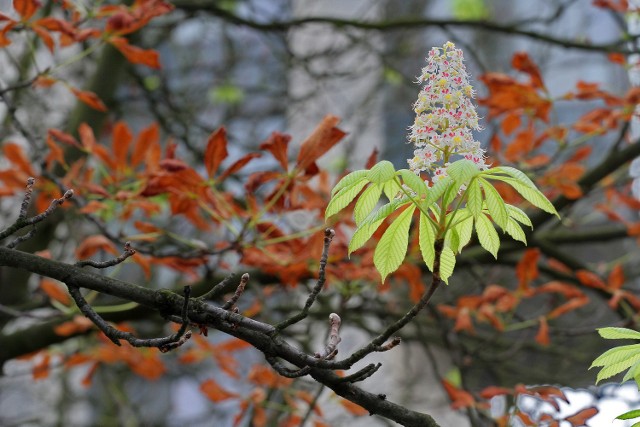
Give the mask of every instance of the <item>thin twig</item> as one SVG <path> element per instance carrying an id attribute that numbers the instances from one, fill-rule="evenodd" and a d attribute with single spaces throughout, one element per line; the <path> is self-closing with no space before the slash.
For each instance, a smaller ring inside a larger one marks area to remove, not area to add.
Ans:
<path id="1" fill-rule="evenodd" d="M 374 364 L 372 363 L 351 375 L 341 378 L 340 382 L 345 382 L 352 383 L 362 381 L 371 376 L 376 372 L 377 372 L 382 365 L 381 363 Z"/>
<path id="2" fill-rule="evenodd" d="M 232 273 L 229 275 L 220 282 L 214 286 L 211 290 L 197 298 L 199 300 L 211 300 L 215 298 L 220 294 L 224 292 L 224 291 L 231 282 L 235 276 L 235 273 Z"/>
<path id="3" fill-rule="evenodd" d="M 243 293 L 248 282 L 250 277 L 248 273 L 246 273 L 241 276 L 240 282 L 232 298 L 225 302 L 221 307 L 226 310 L 232 309 L 239 299 Z"/>
<path id="4" fill-rule="evenodd" d="M 329 316 L 330 326 L 330 330 L 326 345 L 323 351 L 315 353 L 315 357 L 321 359 L 330 360 L 334 358 L 337 353 L 337 346 L 341 340 L 341 338 L 339 335 L 339 329 L 341 325 L 341 320 L 340 316 L 335 313 L 331 313 Z"/>
<path id="5" fill-rule="evenodd" d="M 298 369 L 292 369 L 288 368 L 278 361 L 276 357 L 268 356 L 266 358 L 267 361 L 279 375 L 283 376 L 287 378 L 298 378 L 306 375 L 310 372 L 311 368 L 310 366 L 306 366 L 302 368 Z"/>
<path id="6" fill-rule="evenodd" d="M 100 269 L 114 266 L 123 262 L 128 258 L 135 254 L 137 252 L 131 246 L 131 242 L 127 241 L 124 246 L 124 250 L 122 254 L 115 258 L 107 261 L 101 262 L 90 260 L 79 261 L 75 263 L 76 266 L 81 267 L 89 266 Z"/>

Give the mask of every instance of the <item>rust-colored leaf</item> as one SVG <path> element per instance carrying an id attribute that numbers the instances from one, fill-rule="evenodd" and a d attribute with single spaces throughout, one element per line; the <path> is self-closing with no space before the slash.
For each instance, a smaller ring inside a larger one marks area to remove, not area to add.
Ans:
<path id="1" fill-rule="evenodd" d="M 5 143 L 2 148 L 5 157 L 11 162 L 13 166 L 26 174 L 30 176 L 36 176 L 35 172 L 32 167 L 30 162 L 23 150 L 22 147 L 17 144 L 13 143 Z"/>
<path id="2" fill-rule="evenodd" d="M 161 68 L 159 54 L 157 51 L 150 49 L 146 50 L 129 44 L 126 38 L 119 37 L 114 37 L 108 41 L 121 52 L 129 62 L 146 66 L 157 69 Z"/>
<path id="3" fill-rule="evenodd" d="M 45 353 L 39 361 L 34 365 L 32 373 L 33 380 L 39 380 L 44 379 L 48 377 L 50 372 L 50 365 L 51 357 L 49 353 Z"/>
<path id="4" fill-rule="evenodd" d="M 482 390 L 479 394 L 483 399 L 490 399 L 496 396 L 503 395 L 508 395 L 513 393 L 513 390 L 508 388 L 493 386 L 489 386 Z"/>
<path id="5" fill-rule="evenodd" d="M 565 421 L 569 422 L 573 427 L 579 427 L 586 426 L 586 422 L 591 418 L 596 415 L 600 411 L 595 407 L 590 407 L 579 411 L 575 414 L 565 418 Z"/>
<path id="6" fill-rule="evenodd" d="M 80 315 L 76 315 L 71 321 L 64 322 L 54 328 L 54 334 L 61 336 L 69 336 L 77 334 L 82 333 L 93 327 L 93 323 L 89 319 L 85 317 Z"/>
<path id="7" fill-rule="evenodd" d="M 211 400 L 217 403 L 226 400 L 239 397 L 236 393 L 230 392 L 221 387 L 214 379 L 209 379 L 200 384 L 200 391 Z"/>
<path id="8" fill-rule="evenodd" d="M 341 121 L 337 116 L 327 115 L 321 122 L 307 139 L 302 143 L 297 160 L 297 170 L 304 170 L 308 167 L 335 145 L 347 134 L 335 126 Z"/>
<path id="9" fill-rule="evenodd" d="M 536 248 L 526 250 L 520 261 L 518 263 L 516 267 L 516 272 L 519 282 L 519 289 L 523 291 L 527 290 L 531 281 L 537 278 L 539 274 L 538 267 L 538 263 L 540 256 L 540 251 Z"/>
<path id="10" fill-rule="evenodd" d="M 621 264 L 617 264 L 610 273 L 608 277 L 608 288 L 612 290 L 617 290 L 621 288 L 626 281 L 623 269 Z"/>
<path id="11" fill-rule="evenodd" d="M 124 169 L 127 164 L 127 156 L 130 145 L 133 139 L 133 136 L 127 125 L 123 121 L 118 121 L 114 127 L 112 135 L 112 149 L 117 167 L 120 170 Z"/>
<path id="12" fill-rule="evenodd" d="M 86 238 L 79 244 L 75 252 L 77 259 L 85 259 L 90 257 L 100 250 L 116 255 L 119 253 L 115 246 L 109 239 L 102 235 L 94 235 Z"/>
<path id="13" fill-rule="evenodd" d="M 46 29 L 36 25 L 32 25 L 32 29 L 38 36 L 43 42 L 49 51 L 53 54 L 55 47 L 55 42 L 51 34 Z"/>
<path id="14" fill-rule="evenodd" d="M 273 132 L 269 138 L 259 146 L 260 149 L 269 151 L 280 164 L 284 171 L 288 171 L 288 153 L 287 155 L 288 144 L 291 139 L 290 135 L 282 134 L 277 132 Z"/>
<path id="15" fill-rule="evenodd" d="M 64 158 L 64 152 L 60 146 L 54 141 L 49 133 L 46 138 L 45 142 L 49 149 L 49 153 L 45 159 L 47 170 L 51 167 L 54 162 L 56 162 L 61 165 L 66 166 L 66 162 Z"/>
<path id="16" fill-rule="evenodd" d="M 210 135 L 207 144 L 204 155 L 204 162 L 209 178 L 213 178 L 222 162 L 228 156 L 227 145 L 226 131 L 224 127 L 221 127 Z"/>
<path id="17" fill-rule="evenodd" d="M 576 309 L 585 305 L 589 302 L 589 298 L 586 296 L 582 296 L 584 297 L 579 297 L 573 298 L 565 303 L 559 306 L 553 310 L 548 314 L 548 319 L 553 319 Z"/>
<path id="18" fill-rule="evenodd" d="M 538 331 L 535 337 L 535 341 L 539 344 L 543 346 L 548 346 L 550 343 L 548 323 L 546 317 L 540 315 L 539 320 L 540 325 Z"/>
<path id="19" fill-rule="evenodd" d="M 48 297 L 65 305 L 70 305 L 71 302 L 70 297 L 65 288 L 61 283 L 52 279 L 46 278 L 42 278 L 40 282 L 40 288 Z"/>
<path id="20" fill-rule="evenodd" d="M 242 168 L 252 160 L 256 158 L 262 157 L 260 153 L 248 153 L 233 163 L 218 177 L 218 181 L 222 181 Z"/>
<path id="21" fill-rule="evenodd" d="M 537 88 L 541 88 L 545 86 L 538 66 L 534 63 L 526 52 L 517 52 L 512 59 L 512 65 L 514 69 L 524 72 L 530 76 L 532 85 Z"/>
<path id="22" fill-rule="evenodd" d="M 504 153 L 506 159 L 512 162 L 516 162 L 528 154 L 534 147 L 534 140 L 535 136 L 533 128 L 528 128 L 517 133 L 511 143 L 507 147 Z"/>
<path id="23" fill-rule="evenodd" d="M 41 6 L 40 1 L 36 0 L 13 0 L 13 5 L 14 9 L 20 16 L 22 21 L 28 21 L 38 10 Z"/>
<path id="24" fill-rule="evenodd" d="M 501 128 L 504 134 L 508 136 L 514 131 L 521 125 L 521 115 L 517 112 L 513 112 L 506 115 L 501 123 Z"/>
<path id="25" fill-rule="evenodd" d="M 94 93 L 90 91 L 83 91 L 72 87 L 70 89 L 76 98 L 80 101 L 92 108 L 99 111 L 104 112 L 108 110 L 106 106 L 98 96 Z"/>
<path id="26" fill-rule="evenodd" d="M 17 25 L 17 22 L 11 21 L 6 24 L 0 31 L 0 48 L 5 47 L 11 44 L 12 40 L 6 35 Z"/>
<path id="27" fill-rule="evenodd" d="M 593 273 L 587 270 L 578 270 L 575 274 L 578 280 L 585 286 L 600 289 L 607 289 L 605 284 L 600 277 Z"/>
<path id="28" fill-rule="evenodd" d="M 459 388 L 455 387 L 452 383 L 447 380 L 442 380 L 442 383 L 445 390 L 451 401 L 451 409 L 462 409 L 474 406 L 475 404 L 475 400 L 473 396 L 468 392 Z"/>

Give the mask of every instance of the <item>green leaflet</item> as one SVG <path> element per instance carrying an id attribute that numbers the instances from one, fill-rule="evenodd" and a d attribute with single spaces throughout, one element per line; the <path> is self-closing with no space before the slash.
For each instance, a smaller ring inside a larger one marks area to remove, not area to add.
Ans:
<path id="1" fill-rule="evenodd" d="M 455 183 L 455 187 L 458 188 L 462 185 L 469 183 L 469 181 L 479 174 L 480 172 L 476 164 L 469 160 L 463 159 L 454 162 L 447 167 L 447 174 L 452 177 Z"/>
<path id="2" fill-rule="evenodd" d="M 374 184 L 367 188 L 361 195 L 356 203 L 354 210 L 354 216 L 357 226 L 373 211 L 381 195 L 382 190 L 380 185 Z"/>
<path id="3" fill-rule="evenodd" d="M 361 227 L 365 224 L 375 222 L 385 218 L 405 204 L 411 203 L 407 196 L 399 199 L 395 199 L 384 205 L 377 210 L 368 215 L 362 222 L 359 226 Z"/>
<path id="4" fill-rule="evenodd" d="M 488 178 L 502 181 L 507 183 L 513 187 L 519 194 L 533 205 L 547 212 L 555 215 L 559 217 L 559 215 L 553 205 L 535 186 L 531 187 L 511 177 L 497 176 L 487 176 Z"/>
<path id="5" fill-rule="evenodd" d="M 458 253 L 460 248 L 460 237 L 455 227 L 448 229 L 445 235 L 445 246 L 450 248 L 454 253 Z"/>
<path id="6" fill-rule="evenodd" d="M 482 192 L 479 184 L 477 179 L 473 179 L 469 184 L 466 190 L 466 199 L 467 197 L 466 205 L 469 210 L 475 219 L 482 213 Z"/>
<path id="7" fill-rule="evenodd" d="M 625 375 L 622 381 L 623 382 L 625 382 L 631 379 L 634 379 L 638 385 L 638 386 L 640 390 L 640 362 L 636 362 L 628 371 Z"/>
<path id="8" fill-rule="evenodd" d="M 598 332 L 602 338 L 609 339 L 640 339 L 640 332 L 630 329 L 626 328 L 614 327 L 606 327 L 597 329 Z"/>
<path id="9" fill-rule="evenodd" d="M 449 278 L 452 274 L 454 270 L 456 261 L 454 252 L 450 248 L 445 246 L 442 251 L 440 258 L 440 275 L 442 280 L 447 284 Z"/>
<path id="10" fill-rule="evenodd" d="M 424 213 L 421 213 L 419 223 L 419 243 L 422 256 L 425 263 L 431 272 L 433 269 L 433 265 L 435 257 L 435 250 L 434 245 L 436 236 L 434 227 L 431 221 L 426 217 Z"/>
<path id="11" fill-rule="evenodd" d="M 415 205 L 411 205 L 400 214 L 396 220 L 392 222 L 383 235 L 376 248 L 374 254 L 374 263 L 382 278 L 383 283 L 388 275 L 398 269 L 405 257 L 407 251 L 409 230 L 413 213 L 415 209 Z"/>
<path id="12" fill-rule="evenodd" d="M 394 167 L 392 163 L 388 161 L 384 160 L 378 163 L 371 168 L 367 173 L 367 177 L 370 182 L 379 184 L 383 184 L 388 181 L 394 178 L 396 172 Z"/>
<path id="13" fill-rule="evenodd" d="M 530 188 L 537 189 L 535 185 L 528 176 L 519 170 L 512 167 L 506 166 L 497 166 L 499 167 L 492 168 L 484 172 L 484 174 L 489 175 L 505 174 L 517 180 L 517 181 Z"/>
<path id="14" fill-rule="evenodd" d="M 360 248 L 368 241 L 376 230 L 377 230 L 384 220 L 384 218 L 376 221 L 367 223 L 365 224 L 361 224 L 352 237 L 349 243 L 348 248 L 348 255 L 350 256 L 351 253 Z"/>
<path id="15" fill-rule="evenodd" d="M 480 178 L 481 184 L 484 191 L 485 199 L 487 208 L 494 222 L 500 226 L 504 230 L 506 227 L 509 216 L 507 212 L 506 204 L 498 192 L 491 183 L 484 179 Z"/>
<path id="16" fill-rule="evenodd" d="M 483 214 L 476 218 L 476 233 L 482 247 L 493 255 L 497 260 L 497 254 L 500 243 L 500 239 L 491 221 Z"/>
<path id="17" fill-rule="evenodd" d="M 383 185 L 383 191 L 388 200 L 390 201 L 394 200 L 399 193 L 404 194 L 405 193 L 401 193 L 401 189 L 398 183 L 394 180 L 386 181 Z"/>
<path id="18" fill-rule="evenodd" d="M 413 172 L 406 169 L 402 169 L 397 172 L 402 179 L 404 184 L 412 190 L 417 196 L 419 200 L 426 196 L 428 189 L 425 181 Z"/>
<path id="19" fill-rule="evenodd" d="M 348 174 L 341 179 L 331 191 L 331 195 L 332 197 L 344 188 L 350 186 L 354 184 L 360 180 L 366 178 L 368 171 L 366 170 L 358 170 Z"/>
<path id="20" fill-rule="evenodd" d="M 640 344 L 633 344 L 635 345 L 630 345 L 615 347 L 608 350 L 594 360 L 590 368 L 602 366 L 602 367 L 619 363 L 632 356 L 636 354 L 640 354 Z"/>
<path id="21" fill-rule="evenodd" d="M 506 207 L 509 215 L 514 219 L 521 223 L 530 227 L 532 227 L 532 224 L 528 216 L 520 209 L 512 205 L 506 204 Z"/>
<path id="22" fill-rule="evenodd" d="M 359 178 L 361 179 L 352 184 L 343 188 L 333 196 L 326 209 L 325 214 L 325 218 L 328 218 L 345 208 L 357 195 L 368 182 L 364 178 Z"/>
<path id="23" fill-rule="evenodd" d="M 510 235 L 513 239 L 521 242 L 526 245 L 527 243 L 526 239 L 526 235 L 522 229 L 518 222 L 511 217 L 509 217 L 506 225 L 505 232 Z"/>
<path id="24" fill-rule="evenodd" d="M 640 409 L 635 409 L 637 410 L 632 410 L 620 415 L 616 417 L 616 419 L 625 420 L 636 418 L 640 417 Z"/>
<path id="25" fill-rule="evenodd" d="M 458 211 L 457 217 L 454 220 L 458 223 L 452 227 L 456 232 L 459 238 L 458 246 L 457 249 L 452 247 L 453 253 L 460 253 L 463 247 L 467 245 L 471 239 L 472 235 L 474 221 L 472 216 L 466 209 L 462 209 Z"/>
<path id="26" fill-rule="evenodd" d="M 600 370 L 597 376 L 596 380 L 596 384 L 603 380 L 611 377 L 629 368 L 637 362 L 640 361 L 640 350 L 638 352 L 626 359 L 620 362 L 608 365 Z"/>
<path id="27" fill-rule="evenodd" d="M 452 181 L 452 177 L 447 176 L 439 180 L 428 190 L 426 199 L 425 200 L 424 205 L 427 209 L 439 199 L 447 189 Z"/>

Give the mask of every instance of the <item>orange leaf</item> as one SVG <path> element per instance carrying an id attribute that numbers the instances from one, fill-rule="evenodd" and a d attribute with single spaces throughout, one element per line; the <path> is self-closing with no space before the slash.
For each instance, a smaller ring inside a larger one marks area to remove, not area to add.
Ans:
<path id="1" fill-rule="evenodd" d="M 605 283 L 595 274 L 587 270 L 578 270 L 575 274 L 578 280 L 585 286 L 600 289 L 606 289 Z"/>
<path id="2" fill-rule="evenodd" d="M 543 346 L 548 346 L 550 343 L 548 324 L 546 317 L 540 315 L 539 319 L 540 325 L 538 332 L 535 337 L 535 341 L 539 344 Z"/>
<path id="3" fill-rule="evenodd" d="M 52 165 L 54 161 L 61 165 L 66 166 L 66 163 L 64 157 L 64 152 L 53 139 L 50 134 L 48 134 L 45 141 L 49 149 L 49 153 L 45 159 L 47 169 Z"/>
<path id="4" fill-rule="evenodd" d="M 156 146 L 159 148 L 159 129 L 157 123 L 153 123 L 148 127 L 142 130 L 138 136 L 133 151 L 131 158 L 131 164 L 134 168 L 143 161 L 148 151 L 151 147 Z"/>
<path id="5" fill-rule="evenodd" d="M 504 153 L 506 159 L 510 161 L 514 162 L 519 160 L 531 151 L 534 147 L 534 137 L 535 137 L 533 129 L 528 129 L 518 132 L 513 140 L 507 147 Z"/>
<path id="6" fill-rule="evenodd" d="M 14 9 L 21 17 L 21 21 L 26 21 L 30 19 L 37 11 L 41 7 L 41 3 L 37 0 L 13 0 L 13 5 Z"/>
<path id="7" fill-rule="evenodd" d="M 505 135 L 509 135 L 516 129 L 520 126 L 521 122 L 521 115 L 517 112 L 513 112 L 506 115 L 501 124 L 501 129 Z"/>
<path id="8" fill-rule="evenodd" d="M 113 242 L 112 243 L 109 239 L 102 235 L 94 235 L 88 237 L 81 242 L 78 246 L 75 252 L 77 259 L 85 259 L 90 257 L 100 250 L 116 255 L 119 254 Z"/>
<path id="9" fill-rule="evenodd" d="M 216 403 L 222 401 L 238 397 L 238 395 L 234 393 L 228 391 L 222 388 L 217 382 L 212 379 L 208 379 L 200 385 L 200 391 L 204 394 L 211 400 Z"/>
<path id="10" fill-rule="evenodd" d="M 92 328 L 93 324 L 89 319 L 85 317 L 80 315 L 76 315 L 71 321 L 64 322 L 54 328 L 54 334 L 61 336 L 69 336 L 84 332 Z"/>
<path id="11" fill-rule="evenodd" d="M 112 140 L 112 149 L 115 159 L 117 169 L 122 170 L 127 164 L 127 155 L 129 146 L 133 138 L 132 134 L 127 125 L 123 121 L 119 121 L 114 125 Z"/>
<path id="12" fill-rule="evenodd" d="M 320 157 L 330 149 L 347 134 L 335 126 L 341 121 L 337 116 L 327 115 L 306 140 L 302 143 L 297 160 L 297 168 L 300 170 L 305 170 Z"/>
<path id="13" fill-rule="evenodd" d="M 544 85 L 538 66 L 533 62 L 526 52 L 517 52 L 513 57 L 512 61 L 512 65 L 514 69 L 527 73 L 530 76 L 533 86 L 537 88 L 541 88 L 545 86 Z"/>
<path id="14" fill-rule="evenodd" d="M 49 31 L 37 25 L 33 25 L 32 30 L 38 35 L 45 45 L 50 52 L 53 53 L 55 48 L 55 43 L 53 38 Z"/>
<path id="15" fill-rule="evenodd" d="M 475 405 L 475 400 L 473 396 L 468 392 L 464 390 L 457 388 L 453 384 L 446 380 L 442 380 L 443 386 L 451 401 L 451 409 L 461 409 L 471 407 Z"/>
<path id="16" fill-rule="evenodd" d="M 340 403 L 347 411 L 356 416 L 363 416 L 368 414 L 368 411 L 359 405 L 350 401 L 341 398 Z"/>
<path id="17" fill-rule="evenodd" d="M 523 256 L 516 266 L 516 274 L 519 280 L 519 289 L 524 291 L 524 290 L 528 289 L 530 282 L 538 277 L 539 273 L 537 264 L 540 257 L 540 253 L 539 249 L 535 248 L 526 250 Z"/>
<path id="18" fill-rule="evenodd" d="M 600 411 L 595 407 L 590 407 L 584 409 L 569 417 L 565 418 L 565 421 L 569 422 L 573 427 L 581 427 L 586 425 L 586 421 L 596 415 Z"/>
<path id="19" fill-rule="evenodd" d="M 242 168 L 252 160 L 256 158 L 262 157 L 260 153 L 248 153 L 233 163 L 218 177 L 218 181 L 222 181 L 228 177 Z"/>
<path id="20" fill-rule="evenodd" d="M 227 144 L 226 131 L 224 127 L 221 127 L 210 135 L 204 155 L 204 162 L 209 178 L 213 178 L 223 160 L 227 157 L 228 153 L 227 148 Z"/>
<path id="21" fill-rule="evenodd" d="M 496 396 L 503 395 L 512 394 L 513 390 L 503 387 L 490 386 L 485 388 L 478 394 L 484 399 L 491 399 L 491 398 Z"/>
<path id="22" fill-rule="evenodd" d="M 88 91 L 82 91 L 78 89 L 72 87 L 70 88 L 72 92 L 76 97 L 76 98 L 90 107 L 94 109 L 102 112 L 106 112 L 108 110 L 106 106 L 95 93 Z"/>
<path id="23" fill-rule="evenodd" d="M 40 289 L 51 299 L 59 302 L 63 304 L 68 306 L 71 302 L 70 297 L 64 287 L 61 283 L 48 278 L 42 278 L 40 282 Z"/>
<path id="24" fill-rule="evenodd" d="M 5 156 L 14 166 L 26 174 L 30 176 L 36 176 L 36 175 L 31 165 L 31 163 L 25 154 L 22 148 L 18 144 L 12 143 L 5 143 L 2 148 Z"/>
<path id="25" fill-rule="evenodd" d="M 288 153 L 287 155 L 288 144 L 291 139 L 289 135 L 282 134 L 277 132 L 273 132 L 269 138 L 259 146 L 260 149 L 269 151 L 280 164 L 285 171 L 289 170 L 288 169 Z"/>
<path id="26" fill-rule="evenodd" d="M 34 380 L 38 380 L 46 378 L 49 376 L 50 361 L 51 357 L 49 353 L 45 353 L 41 360 L 33 367 L 32 375 Z"/>
<path id="27" fill-rule="evenodd" d="M 608 288 L 612 290 L 616 290 L 620 289 L 625 282 L 625 277 L 623 269 L 621 264 L 617 264 L 612 270 L 608 278 Z"/>
<path id="28" fill-rule="evenodd" d="M 158 52 L 151 49 L 147 50 L 134 46 L 130 45 L 126 38 L 115 37 L 110 39 L 110 43 L 120 51 L 125 57 L 131 63 L 144 65 L 153 68 L 157 69 L 161 68 Z"/>
<path id="29" fill-rule="evenodd" d="M 12 40 L 7 37 L 7 33 L 13 28 L 17 25 L 17 22 L 8 22 L 0 31 L 0 48 L 5 47 L 11 44 Z"/>
<path id="30" fill-rule="evenodd" d="M 54 128 L 50 128 L 52 129 L 48 129 L 48 136 L 52 137 L 58 141 L 75 147 L 79 147 L 79 144 L 75 138 L 69 134 Z"/>
<path id="31" fill-rule="evenodd" d="M 556 308 L 548 314 L 548 319 L 553 319 L 565 314 L 570 311 L 572 311 L 582 306 L 587 304 L 589 302 L 589 298 L 585 296 L 583 297 L 576 297 L 561 305 Z"/>

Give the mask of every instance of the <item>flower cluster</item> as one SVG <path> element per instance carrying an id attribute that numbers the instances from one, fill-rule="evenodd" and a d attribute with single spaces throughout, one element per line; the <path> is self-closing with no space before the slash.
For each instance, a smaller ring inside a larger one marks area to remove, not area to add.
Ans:
<path id="1" fill-rule="evenodd" d="M 472 130 L 480 130 L 477 113 L 471 100 L 474 96 L 474 91 L 469 82 L 469 77 L 463 62 L 463 53 L 451 42 L 447 42 L 440 48 L 433 47 L 429 53 L 427 66 L 423 68 L 418 82 L 424 84 L 413 109 L 416 113 L 415 123 L 410 127 L 409 139 L 415 146 L 414 157 L 408 161 L 411 170 L 418 174 L 423 171 L 431 172 L 433 181 L 446 176 L 446 167 L 453 155 L 461 156 L 474 162 L 481 169 L 486 169 L 484 151 L 472 135 Z"/>

